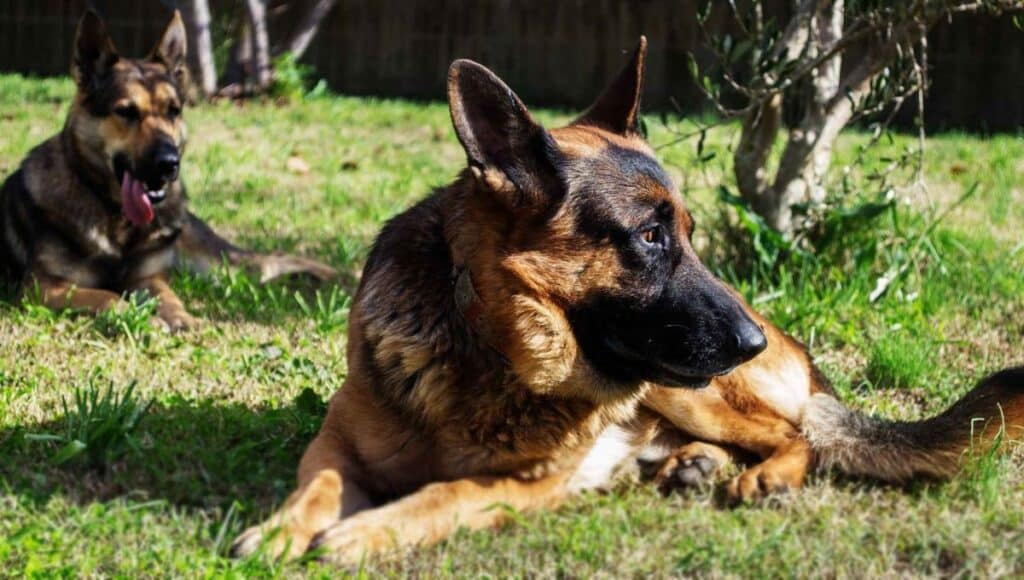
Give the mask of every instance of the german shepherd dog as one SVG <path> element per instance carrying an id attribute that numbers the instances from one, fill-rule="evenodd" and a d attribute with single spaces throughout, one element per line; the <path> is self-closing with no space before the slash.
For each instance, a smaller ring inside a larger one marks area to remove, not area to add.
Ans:
<path id="1" fill-rule="evenodd" d="M 0 276 L 26 292 L 37 287 L 43 303 L 53 308 L 70 307 L 98 311 L 120 306 L 122 293 L 142 290 L 158 300 L 157 315 L 172 330 L 196 324 L 168 284 L 169 271 L 178 259 L 185 259 L 204 269 L 223 260 L 256 270 L 264 281 L 286 273 L 302 272 L 321 278 L 335 277 L 333 269 L 313 261 L 285 255 L 262 255 L 242 250 L 222 239 L 190 212 L 178 172 L 187 137 L 182 112 L 184 101 L 186 37 L 180 14 L 176 12 L 158 44 L 146 59 L 120 58 L 99 16 L 88 11 L 80 21 L 74 46 L 72 71 L 78 90 L 62 131 L 32 150 L 17 171 L 7 179 L 0 193 Z"/>
<path id="2" fill-rule="evenodd" d="M 467 59 L 454 62 L 448 73 L 448 94 L 452 121 L 469 163 L 458 179 L 387 223 L 371 251 L 351 314 L 347 350 L 349 375 L 332 399 L 321 430 L 300 461 L 297 489 L 268 521 L 247 530 L 232 545 L 235 556 L 259 551 L 294 556 L 316 549 L 324 558 L 351 563 L 370 553 L 443 540 L 458 526 L 481 528 L 500 524 L 509 514 L 500 504 L 519 510 L 550 508 L 581 489 L 607 487 L 622 466 L 639 457 L 659 458 L 656 482 L 670 488 L 710 482 L 738 449 L 761 459 L 726 484 L 726 495 L 739 501 L 801 486 L 810 468 L 820 464 L 894 481 L 921 475 L 951 476 L 972 436 L 971 417 L 998 420 L 973 426 L 974 436 L 994 438 L 1001 411 L 1006 427 L 1019 435 L 1024 425 L 1024 369 L 1005 371 L 988 379 L 943 415 L 920 423 L 883 423 L 857 415 L 839 404 L 802 346 L 756 313 L 702 265 L 689 242 L 695 225 L 678 192 L 637 129 L 646 41 L 642 39 L 630 63 L 582 117 L 565 127 L 548 131 L 535 122 L 520 99 L 491 71 Z"/>

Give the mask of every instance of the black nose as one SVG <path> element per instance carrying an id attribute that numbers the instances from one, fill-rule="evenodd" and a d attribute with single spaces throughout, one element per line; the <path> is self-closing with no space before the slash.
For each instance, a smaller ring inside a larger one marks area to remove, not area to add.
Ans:
<path id="1" fill-rule="evenodd" d="M 767 346 L 767 340 L 765 335 L 759 326 L 752 321 L 743 321 L 737 325 L 734 331 L 734 335 L 736 343 L 737 354 L 745 360 L 752 358 L 763 351 Z"/>
<path id="2" fill-rule="evenodd" d="M 157 153 L 154 161 L 160 177 L 166 181 L 173 181 L 177 176 L 180 163 L 180 157 L 176 150 L 165 149 Z"/>

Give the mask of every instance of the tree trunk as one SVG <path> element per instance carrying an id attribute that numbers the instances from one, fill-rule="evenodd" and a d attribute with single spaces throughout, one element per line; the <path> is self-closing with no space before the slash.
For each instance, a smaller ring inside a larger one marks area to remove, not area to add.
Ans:
<path id="1" fill-rule="evenodd" d="M 792 207 L 799 203 L 821 204 L 825 199 L 824 179 L 831 163 L 833 146 L 840 132 L 852 115 L 852 108 L 848 106 L 834 107 L 834 99 L 840 89 L 842 58 L 837 54 L 811 71 L 808 86 L 799 96 L 803 115 L 797 127 L 791 127 L 770 194 L 772 210 L 765 217 L 770 225 L 790 238 L 799 226 L 793 219 Z M 833 0 L 819 5 L 810 22 L 810 41 L 805 52 L 807 60 L 818 58 L 824 49 L 842 37 L 844 20 L 844 0 Z"/>
<path id="2" fill-rule="evenodd" d="M 767 162 L 781 125 L 782 107 L 782 96 L 777 94 L 746 116 L 743 121 L 740 140 L 733 157 L 733 166 L 738 189 L 741 195 L 758 215 L 765 216 L 773 213 L 775 205 L 767 186 Z"/>
<path id="3" fill-rule="evenodd" d="M 189 4 L 189 16 L 188 21 L 191 26 L 190 36 L 195 39 L 196 56 L 199 72 L 199 86 L 204 96 L 209 97 L 216 93 L 217 87 L 217 75 L 213 52 L 210 28 L 210 13 L 207 0 L 191 0 Z"/>
<path id="4" fill-rule="evenodd" d="M 315 37 L 321 23 L 336 3 L 336 0 L 314 0 L 307 10 L 304 16 L 293 32 L 291 38 L 275 47 L 274 54 L 290 53 L 297 59 L 303 55 Z"/>
<path id="5" fill-rule="evenodd" d="M 246 82 L 251 76 L 252 52 L 251 27 L 247 18 L 239 27 L 220 83 L 221 87 L 218 94 L 230 98 L 236 98 L 241 96 L 246 92 L 245 87 Z"/>
<path id="6" fill-rule="evenodd" d="M 917 91 L 924 90 L 923 68 L 914 55 L 914 47 L 923 41 L 927 30 L 941 18 L 987 10 L 1023 10 L 1019 0 L 981 2 L 936 0 L 915 0 L 901 5 L 905 12 L 895 12 L 896 17 L 880 18 L 890 13 L 852 2 L 849 30 L 844 30 L 847 4 L 844 0 L 798 0 L 792 16 L 768 55 L 752 54 L 755 71 L 761 63 L 769 63 L 769 71 L 756 75 L 746 90 L 752 101 L 742 124 L 739 142 L 733 157 L 736 184 L 743 198 L 766 223 L 790 239 L 817 218 L 797 219 L 792 209 L 798 204 L 819 205 L 826 200 L 826 179 L 838 135 L 856 114 L 864 113 L 865 98 L 874 91 L 872 84 L 890 65 L 910 59 L 917 69 Z M 774 177 L 770 176 L 768 163 L 783 122 L 787 130 L 787 138 Z M 857 61 L 844 72 L 842 54 L 853 45 L 860 48 Z M 880 98 L 889 100 L 873 104 L 872 112 L 887 104 L 898 106 L 905 95 L 886 95 L 883 87 Z M 754 12 L 754 39 L 761 39 L 760 12 Z M 903 92 L 908 87 L 895 84 Z"/>
<path id="7" fill-rule="evenodd" d="M 794 204 L 824 201 L 825 191 L 821 184 L 830 164 L 833 146 L 839 132 L 850 118 L 853 110 L 834 101 L 839 90 L 842 61 L 839 53 L 813 69 L 808 83 L 800 83 L 789 89 L 785 100 L 776 95 L 748 114 L 742 126 L 740 141 L 734 156 L 734 170 L 739 191 L 752 207 L 772 227 L 791 239 L 800 225 L 794 222 L 792 208 Z M 784 33 L 779 49 L 785 51 L 787 60 L 799 60 L 809 63 L 821 55 L 821 50 L 841 37 L 843 30 L 844 0 L 803 2 Z M 796 125 L 790 129 L 774 181 L 768 177 L 767 163 L 781 124 L 783 100 L 789 106 L 798 105 L 802 114 Z"/>
<path id="8" fill-rule="evenodd" d="M 270 86 L 272 70 L 270 60 L 269 37 L 267 26 L 266 9 L 265 0 L 246 0 L 246 6 L 249 17 L 249 22 L 251 30 L 252 52 L 252 78 L 256 91 L 263 92 Z"/>

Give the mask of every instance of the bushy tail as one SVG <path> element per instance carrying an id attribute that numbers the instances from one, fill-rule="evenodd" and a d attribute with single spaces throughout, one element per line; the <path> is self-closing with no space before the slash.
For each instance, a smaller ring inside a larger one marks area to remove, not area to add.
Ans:
<path id="1" fill-rule="evenodd" d="M 984 379 L 970 392 L 939 416 L 916 422 L 892 422 L 869 417 L 847 408 L 831 395 L 818 394 L 813 396 L 805 411 L 802 429 L 817 455 L 820 467 L 833 467 L 848 474 L 875 478 L 897 483 L 921 476 L 942 479 L 952 476 L 960 469 L 965 451 L 978 442 L 990 442 L 1002 432 L 1009 439 L 1024 438 L 1024 366 L 998 372 Z"/>

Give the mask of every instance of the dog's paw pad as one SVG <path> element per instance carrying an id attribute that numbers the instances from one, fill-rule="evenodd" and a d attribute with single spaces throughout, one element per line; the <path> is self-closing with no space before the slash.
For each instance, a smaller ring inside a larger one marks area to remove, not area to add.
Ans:
<path id="1" fill-rule="evenodd" d="M 699 456 L 682 461 L 675 471 L 675 476 L 683 486 L 694 487 L 698 487 L 709 484 L 709 479 L 716 473 L 718 467 L 717 463 L 714 459 L 704 456 Z"/>
<path id="2" fill-rule="evenodd" d="M 672 491 L 707 487 L 714 483 L 716 474 L 721 466 L 718 460 L 707 455 L 690 453 L 681 453 L 669 457 L 662 466 L 655 477 L 655 481 L 662 493 L 668 494 Z"/>
<path id="3" fill-rule="evenodd" d="M 731 480 L 726 489 L 726 494 L 730 503 L 736 505 L 761 501 L 767 498 L 783 496 L 791 490 L 800 486 L 791 484 L 778 474 L 768 469 L 763 464 L 748 469 Z"/>

